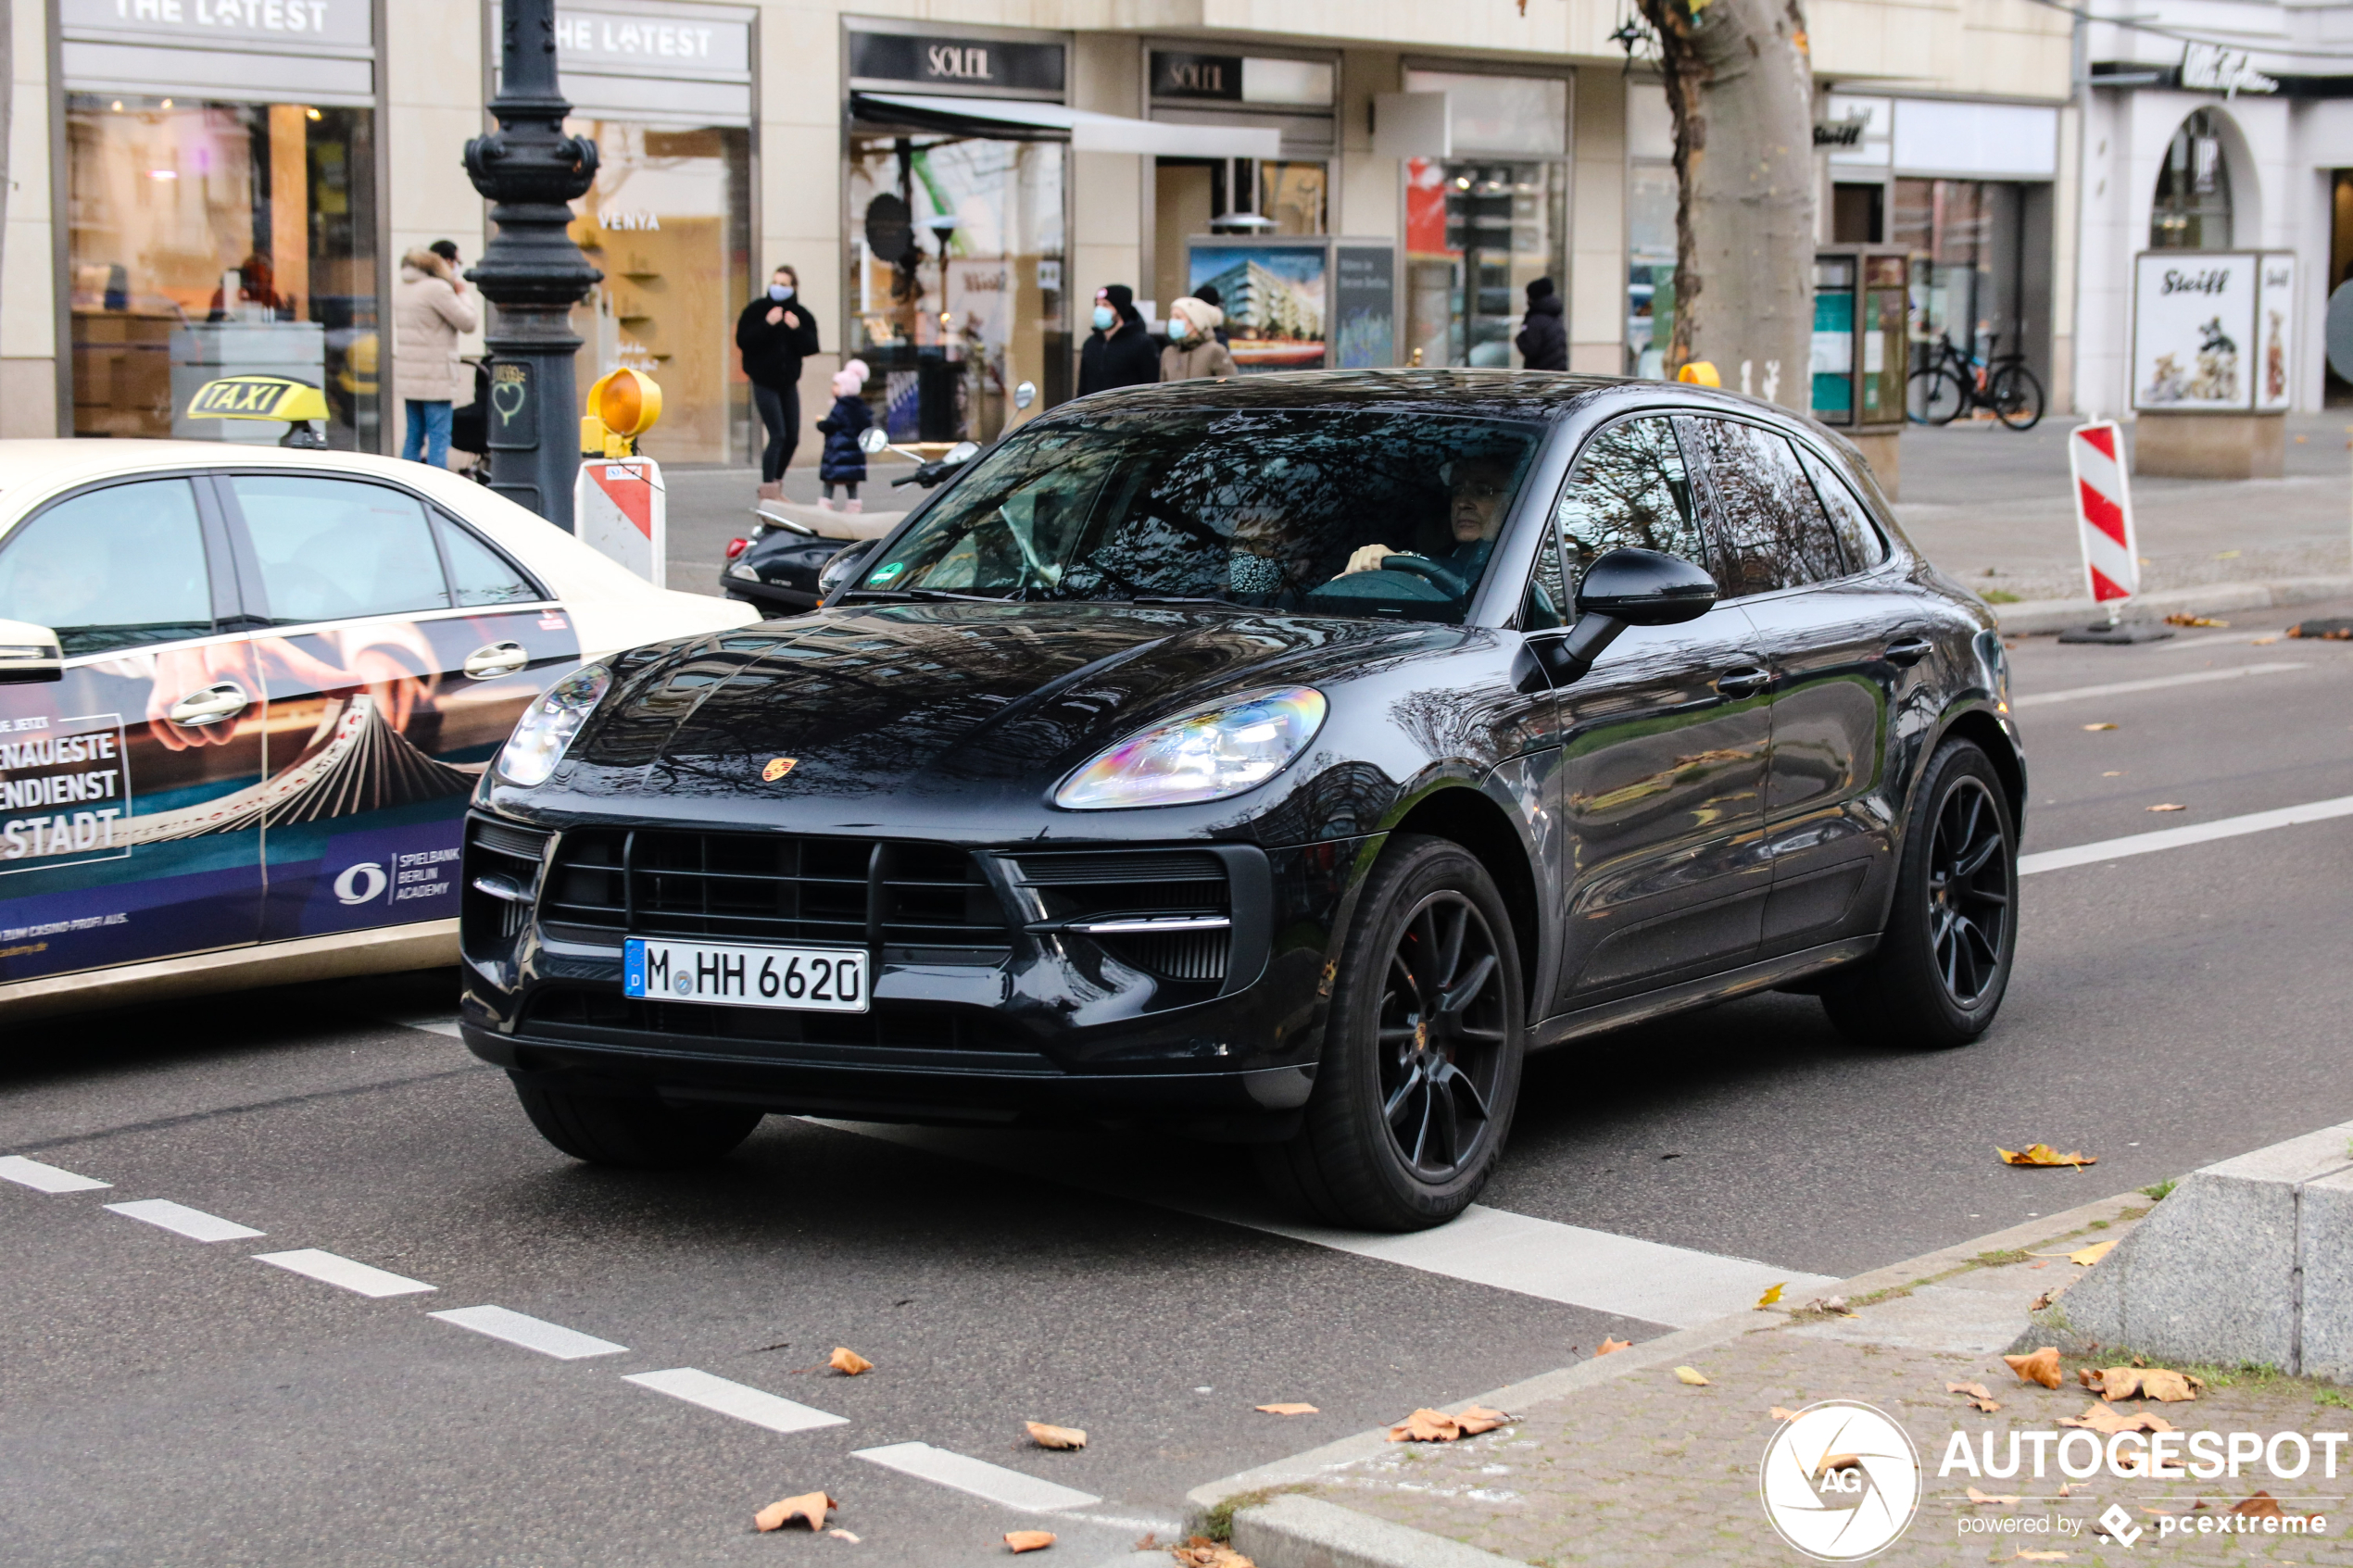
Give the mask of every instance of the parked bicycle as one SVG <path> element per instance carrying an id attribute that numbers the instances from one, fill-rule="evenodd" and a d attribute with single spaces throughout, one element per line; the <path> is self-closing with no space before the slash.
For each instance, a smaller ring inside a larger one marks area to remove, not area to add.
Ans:
<path id="1" fill-rule="evenodd" d="M 2020 352 L 1994 354 L 1999 334 L 1988 334 L 1988 358 L 1982 363 L 1964 355 L 1953 343 L 1948 332 L 1942 332 L 1929 363 L 1912 372 L 1907 384 L 1907 416 L 1915 422 L 1946 426 L 1967 410 L 1987 408 L 2007 428 L 2023 431 L 2037 425 L 2045 410 L 2045 391 Z"/>

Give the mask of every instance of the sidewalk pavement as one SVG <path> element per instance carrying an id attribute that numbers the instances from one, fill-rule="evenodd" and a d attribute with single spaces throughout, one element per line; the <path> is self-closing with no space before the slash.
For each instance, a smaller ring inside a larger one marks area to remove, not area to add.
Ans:
<path id="1" fill-rule="evenodd" d="M 1920 1507 L 1908 1531 L 1874 1562 L 1898 1564 L 2031 1561 L 2117 1565 L 2158 1553 L 2198 1562 L 2343 1562 L 2353 1511 L 2353 1449 L 2340 1449 L 2335 1477 L 2276 1481 L 2261 1471 L 2211 1481 L 2046 1477 L 1938 1474 L 1955 1432 L 2005 1452 L 2007 1432 L 2050 1431 L 2101 1401 L 2076 1380 L 2077 1368 L 2130 1359 L 2125 1348 L 2066 1361 L 2059 1390 L 2021 1383 L 2000 1355 L 2039 1347 L 2029 1309 L 2086 1273 L 2066 1254 L 2129 1233 L 2150 1201 L 2136 1193 L 2084 1206 L 1845 1282 L 1835 1289 L 1853 1315 L 1831 1314 L 1795 1300 L 1666 1336 L 1471 1400 L 1511 1415 L 1509 1424 L 1454 1443 L 1391 1444 L 1377 1430 L 1197 1489 L 1189 1497 L 1201 1519 L 1230 1513 L 1233 1546 L 1261 1568 L 1507 1568 L 1507 1564 L 1786 1564 L 1806 1561 L 1773 1533 L 1759 1499 L 1759 1463 L 1786 1411 L 1828 1399 L 1865 1402 L 1893 1417 L 1908 1434 L 1921 1459 Z M 2196 1402 L 2145 1406 L 2187 1431 L 2318 1433 L 2353 1428 L 2353 1400 L 2324 1386 L 2259 1372 L 2200 1369 L 2210 1386 Z M 2162 1515 L 2215 1518 L 2264 1490 L 2288 1513 L 2323 1516 L 2325 1535 L 2159 1535 Z M 2097 1522 L 2115 1504 L 2144 1532 L 2123 1547 Z M 2000 1409 L 1982 1415 L 1947 1383 L 1982 1383 Z M 2020 1174 L 2067 1183 L 2082 1175 L 2064 1170 Z M 1706 1386 L 1679 1381 L 1676 1367 L 1696 1368 Z M 2112 1408 L 2130 1419 L 2145 1407 L 2130 1399 Z M 2000 1500 L 1971 1503 L 1971 1484 Z"/>

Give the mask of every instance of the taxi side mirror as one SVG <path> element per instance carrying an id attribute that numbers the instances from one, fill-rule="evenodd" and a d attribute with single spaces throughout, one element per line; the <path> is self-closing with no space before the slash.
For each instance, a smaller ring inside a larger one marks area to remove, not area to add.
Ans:
<path id="1" fill-rule="evenodd" d="M 60 681 L 62 677 L 62 652 L 57 633 L 47 627 L 0 620 L 0 684 L 28 684 Z"/>

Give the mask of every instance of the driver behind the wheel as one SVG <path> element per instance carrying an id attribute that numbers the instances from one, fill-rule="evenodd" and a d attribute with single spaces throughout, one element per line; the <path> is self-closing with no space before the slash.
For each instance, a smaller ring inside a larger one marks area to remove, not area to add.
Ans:
<path id="1" fill-rule="evenodd" d="M 1448 528 L 1451 544 L 1445 553 L 1430 557 L 1464 592 L 1481 576 L 1502 524 L 1505 502 L 1511 492 L 1516 464 L 1491 457 L 1467 456 L 1456 459 L 1449 472 Z M 1353 551 L 1340 575 L 1379 571 L 1389 557 L 1410 554 L 1376 542 Z"/>

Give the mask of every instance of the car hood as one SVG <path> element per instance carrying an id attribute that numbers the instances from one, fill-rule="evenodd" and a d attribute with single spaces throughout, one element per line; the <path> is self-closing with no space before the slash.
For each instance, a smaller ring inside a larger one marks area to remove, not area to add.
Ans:
<path id="1" fill-rule="evenodd" d="M 640 654 L 623 661 L 617 686 L 575 743 L 556 784 L 573 794 L 708 796 L 816 801 L 933 794 L 1026 796 L 1032 799 L 1093 754 L 1149 723 L 1217 696 L 1273 684 L 1340 683 L 1372 660 L 1463 642 L 1462 627 L 1292 616 L 1197 607 L 936 603 L 843 608 Z"/>

